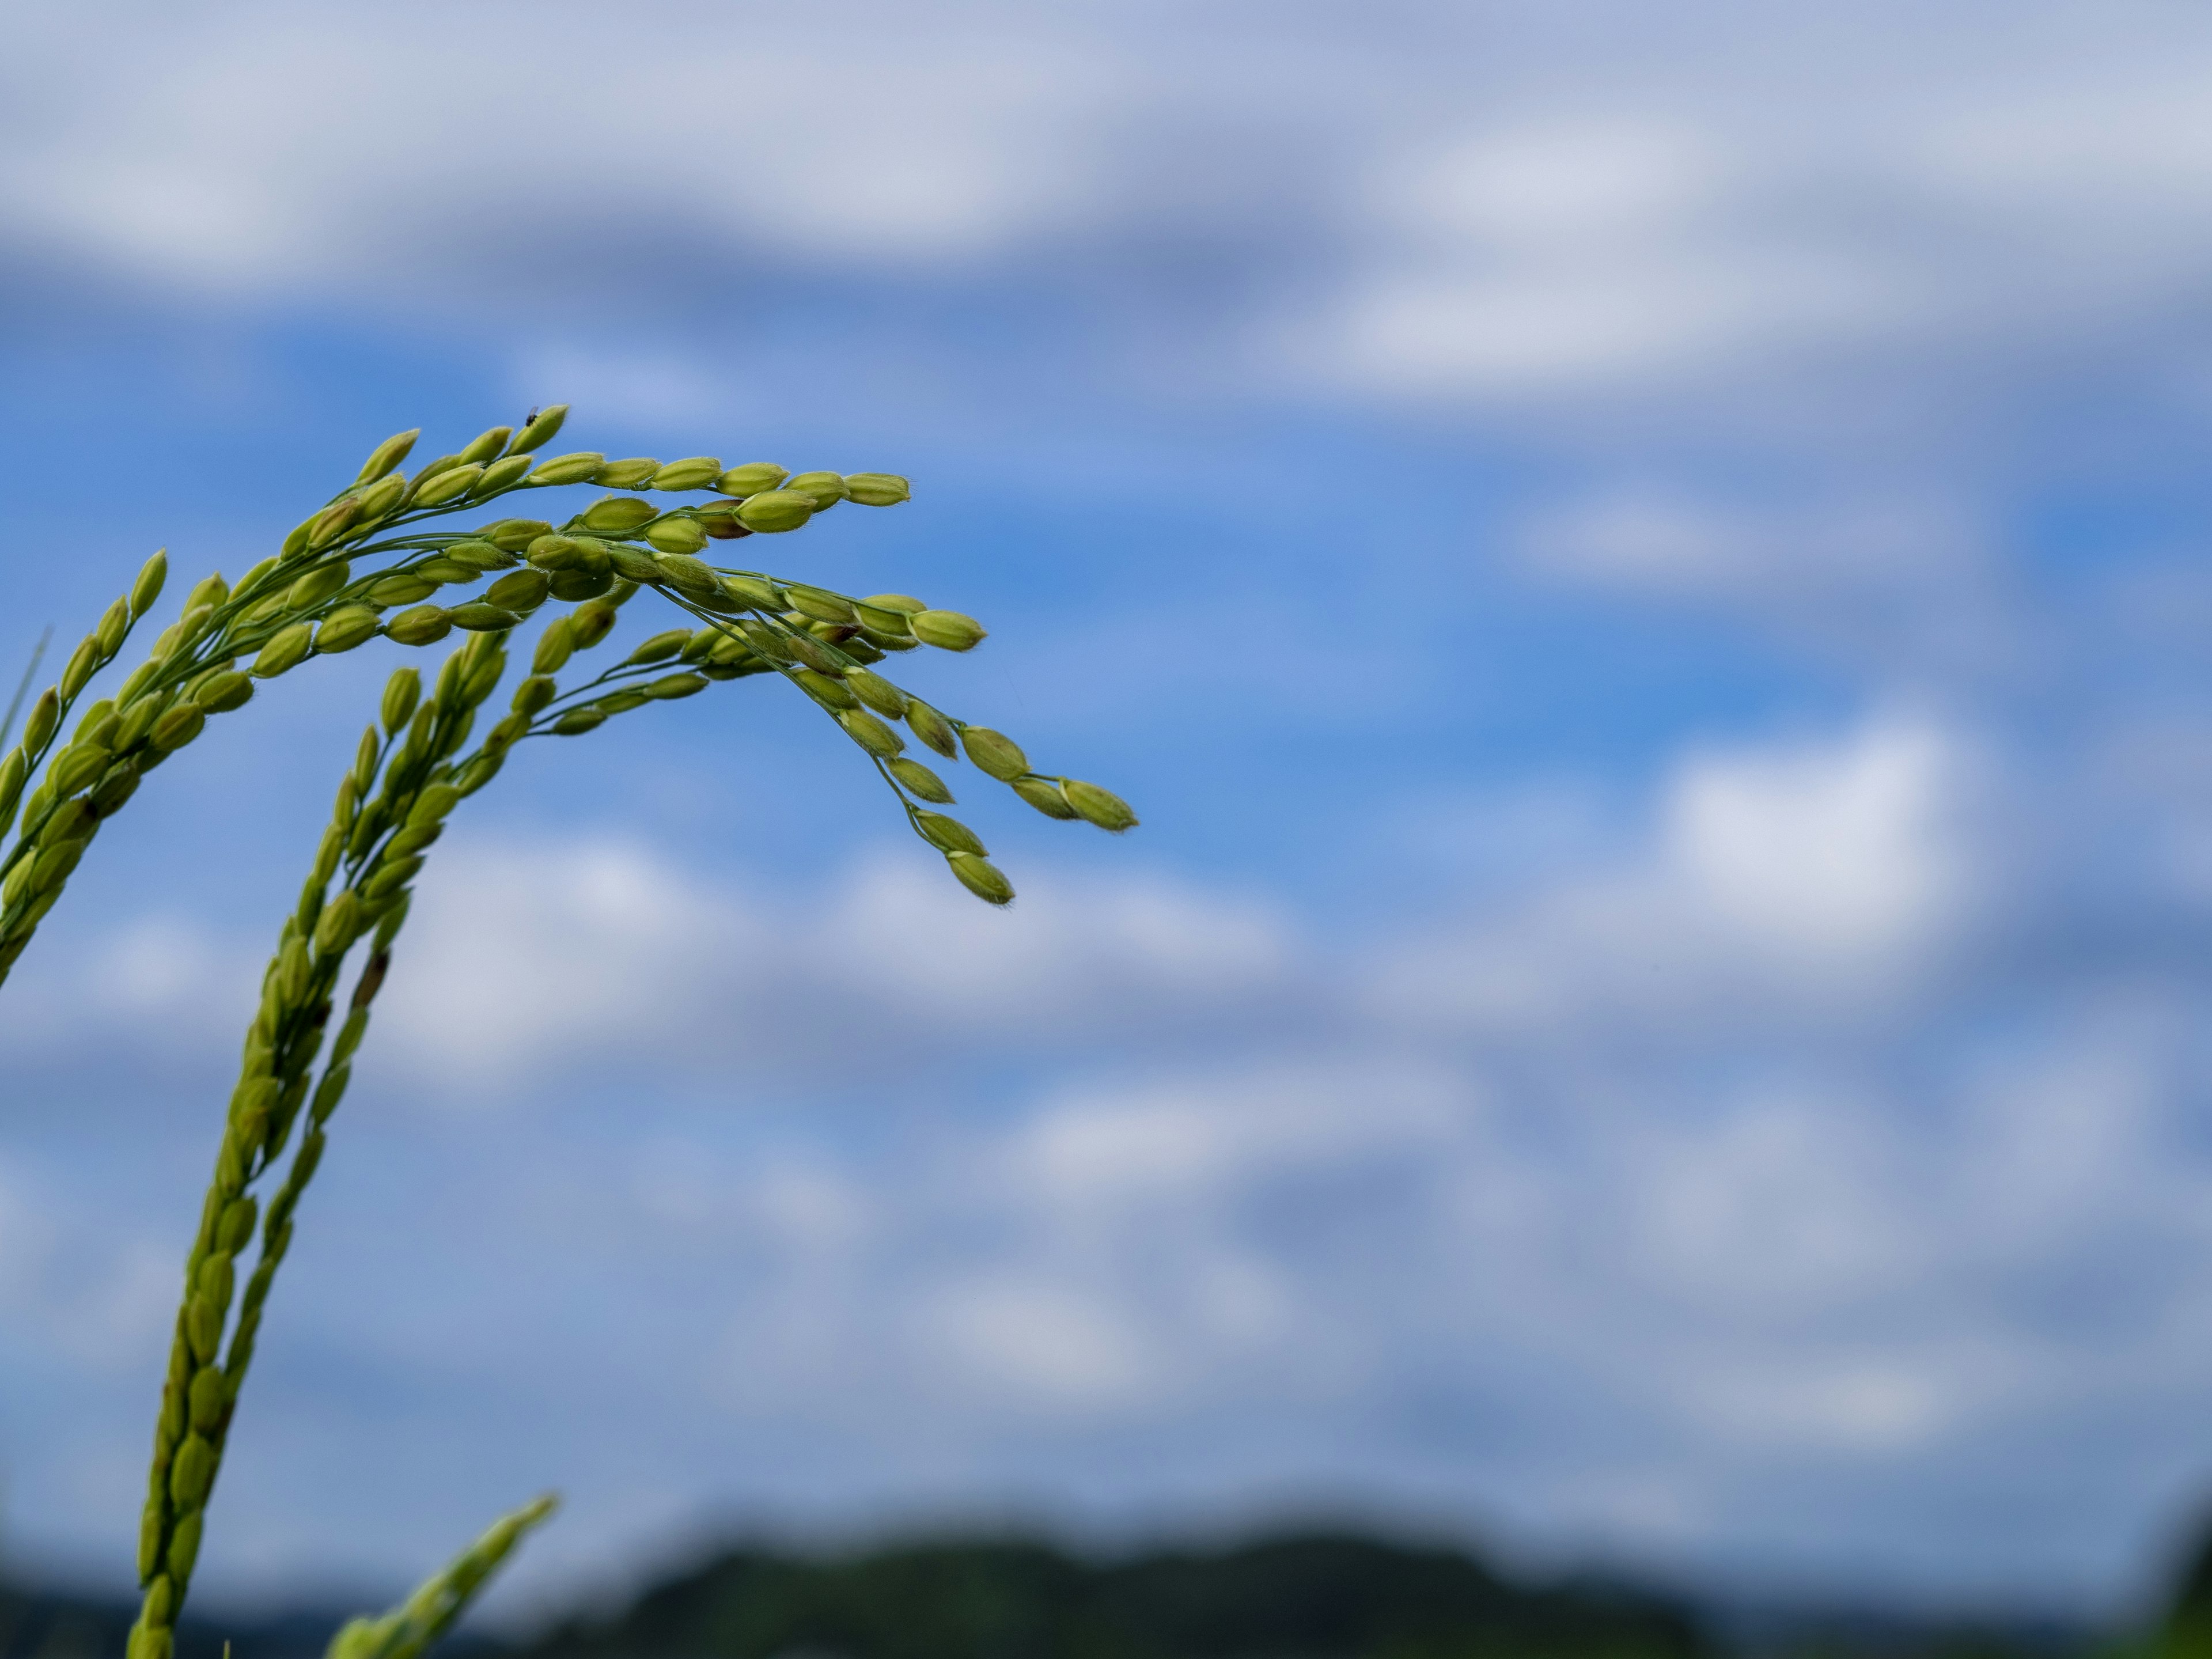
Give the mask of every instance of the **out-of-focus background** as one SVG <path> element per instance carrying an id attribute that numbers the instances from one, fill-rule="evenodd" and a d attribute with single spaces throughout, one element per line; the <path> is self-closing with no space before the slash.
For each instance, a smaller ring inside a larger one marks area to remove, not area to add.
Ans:
<path id="1" fill-rule="evenodd" d="M 392 429 L 422 424 L 426 456 L 553 400 L 575 407 L 560 447 L 911 474 L 910 506 L 840 511 L 774 549 L 783 569 L 973 611 L 994 638 L 915 669 L 916 689 L 1135 801 L 1146 826 L 1124 842 L 1051 824 L 995 791 L 965 804 L 1024 899 L 988 913 L 896 824 L 871 772 L 799 699 L 750 681 L 514 763 L 441 846 L 273 1310 L 202 1559 L 211 1606 L 394 1588 L 541 1486 L 569 1498 L 503 1592 L 511 1619 L 617 1594 L 722 1537 L 807 1547 L 977 1528 L 1103 1554 L 1308 1524 L 1445 1544 L 1536 1577 L 1587 1569 L 1719 1599 L 1789 1596 L 2116 1624 L 2154 1606 L 2212 1483 L 2212 16 L 2149 0 L 1262 4 L 470 4 L 19 8 L 0 60 L 0 670 L 92 619 L 157 544 L 185 580 L 251 565 Z M 105 837 L 0 1003 L 0 1550 L 13 1577 L 122 1594 L 177 1270 L 259 967 L 394 647 L 321 665 L 217 728 Z"/>

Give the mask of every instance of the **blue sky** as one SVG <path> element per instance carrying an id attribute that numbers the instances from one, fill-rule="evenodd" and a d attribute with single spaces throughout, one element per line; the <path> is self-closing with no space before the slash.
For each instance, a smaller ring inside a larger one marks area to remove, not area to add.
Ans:
<path id="1" fill-rule="evenodd" d="M 17 22 L 0 81 L 0 450 L 10 461 L 0 660 L 95 617 L 150 549 L 236 575 L 398 427 L 439 453 L 545 401 L 574 404 L 566 446 L 912 474 L 911 506 L 834 514 L 776 549 L 793 574 L 970 610 L 994 630 L 982 652 L 915 665 L 915 689 L 1136 801 L 1146 827 L 1117 842 L 981 794 L 970 812 L 1024 898 L 988 914 L 892 823 L 872 777 L 808 708 L 752 680 L 514 763 L 441 844 L 272 1314 L 204 1558 L 212 1593 L 397 1581 L 541 1486 L 571 1498 L 509 1590 L 511 1607 L 608 1581 L 717 1526 L 850 1534 L 920 1518 L 1024 1516 L 1097 1540 L 1343 1512 L 1694 1581 L 2110 1609 L 2136 1595 L 2212 1482 L 2212 1148 L 2203 1022 L 2212 891 L 2206 432 L 2212 424 L 2212 22 L 2169 5 L 1434 4 L 594 8 L 59 9 Z M 394 647 L 302 671 L 149 782 L 0 999 L 0 1458 L 9 1550 L 100 1583 L 123 1571 L 177 1266 L 258 969 Z"/>

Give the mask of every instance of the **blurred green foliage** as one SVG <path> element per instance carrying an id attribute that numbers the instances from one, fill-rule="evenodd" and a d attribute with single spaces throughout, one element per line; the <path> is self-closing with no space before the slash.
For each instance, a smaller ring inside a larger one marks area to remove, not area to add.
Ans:
<path id="1" fill-rule="evenodd" d="M 2148 1659 L 2212 1659 L 2212 1526 L 2208 1526 L 2200 1536 L 2191 1556 L 2185 1560 L 2163 1621 L 2145 1645 Z"/>
<path id="2" fill-rule="evenodd" d="M 797 1659 L 800 1655 L 871 1659 L 1241 1659 L 1245 1656 L 1308 1656 L 1321 1659 L 1695 1659 L 1705 1651 L 1687 1607 L 1650 1595 L 1592 1586 L 1516 1587 L 1459 1552 L 1402 1547 L 1348 1536 L 1306 1536 L 1207 1553 L 1157 1553 L 1114 1563 L 1088 1563 L 1038 1543 L 924 1544 L 822 1561 L 754 1550 L 732 1553 L 649 1591 L 615 1619 L 558 1627 L 527 1650 L 530 1659 Z"/>
<path id="3" fill-rule="evenodd" d="M 1535 1586 L 1498 1574 L 1465 1552 L 1313 1534 L 1211 1551 L 1159 1551 L 1110 1560 L 1086 1559 L 1033 1540 L 919 1541 L 831 1556 L 772 1547 L 738 1548 L 653 1583 L 620 1611 L 544 1626 L 534 1637 L 502 1641 L 466 1630 L 436 1650 L 441 1659 L 2212 1659 L 2212 1538 L 2182 1576 L 2167 1613 L 2130 1639 L 2106 1644 L 2087 1629 L 2026 1619 L 1977 1625 L 1860 1608 L 1745 1607 L 1581 1578 Z M 115 1659 L 134 1613 L 132 1605 L 0 1585 L 0 1659 Z M 318 1659 L 348 1607 L 256 1618 L 187 1617 L 178 1629 L 178 1659 Z"/>

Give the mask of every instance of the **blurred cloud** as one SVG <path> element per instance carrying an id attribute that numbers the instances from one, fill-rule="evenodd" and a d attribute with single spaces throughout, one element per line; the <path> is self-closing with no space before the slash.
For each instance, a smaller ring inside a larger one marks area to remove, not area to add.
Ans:
<path id="1" fill-rule="evenodd" d="M 825 1054 L 911 1057 L 981 1043 L 1034 1051 L 1075 1036 L 1093 1038 L 1144 1030 L 1157 1041 L 1177 1026 L 1214 1028 L 1265 1006 L 1271 1016 L 1297 977 L 1287 927 L 1268 905 L 1139 878 L 1107 884 L 1028 883 L 1016 928 L 909 857 L 880 857 L 848 875 L 835 894 L 747 902 L 742 884 L 681 867 L 636 844 L 495 846 L 479 842 L 452 848 L 425 886 L 424 927 L 409 939 L 410 975 L 395 984 L 385 1016 L 424 1080 L 466 1075 L 479 1088 L 526 1089 L 582 1059 L 607 1059 L 640 1047 L 721 1075 L 730 1067 L 802 1072 Z"/>
<path id="2" fill-rule="evenodd" d="M 456 837 L 427 886 L 316 1217 L 326 1254 L 304 1260 L 265 1385 L 279 1424 L 313 1401 L 327 1449 L 298 1467 L 242 1444 L 233 1574 L 294 1571 L 338 1543 L 312 1515 L 313 1485 L 401 1425 L 433 1441 L 494 1410 L 548 1423 L 641 1387 L 653 1428 L 763 1501 L 818 1516 L 1036 1495 L 1036 1449 L 1201 1432 L 1212 1446 L 1165 1490 L 1357 1491 L 1379 1470 L 1414 1501 L 1443 1503 L 1481 1468 L 1484 1503 L 1534 1539 L 1599 1540 L 1653 1560 L 1742 1551 L 1814 1480 L 1836 1495 L 1817 1535 L 1867 1524 L 1849 1480 L 2029 1453 L 2057 1421 L 2140 1413 L 2170 1447 L 2191 1443 L 2164 1390 L 2212 1371 L 2197 1327 L 2212 1164 L 2184 1130 L 2186 1019 L 2120 971 L 2086 1003 L 2015 981 L 1997 762 L 1962 730 L 1893 714 L 1820 738 L 1689 753 L 1652 789 L 1628 845 L 1465 910 L 1327 945 L 1267 905 L 1139 876 L 1039 875 L 1011 916 L 964 906 L 914 859 L 863 856 L 818 891 L 714 868 L 655 842 Z M 68 1214 L 0 1207 L 0 1223 L 45 1244 L 9 1254 L 12 1302 L 112 1331 L 82 1359 L 133 1376 L 169 1316 L 128 1263 L 162 1261 L 155 1234 L 88 1251 Z M 230 959 L 230 948 L 142 927 L 85 957 L 141 964 L 114 1005 L 136 1018 L 246 999 L 175 964 Z M 329 1367 L 397 1377 L 430 1345 L 464 1375 L 494 1376 L 514 1348 L 568 1356 L 483 1398 L 435 1390 L 349 1405 L 319 1380 Z M 823 1135 L 789 1114 L 823 1090 L 859 1102 L 942 1084 L 944 1115 Z M 1946 1547 L 1951 1582 L 2077 1559 L 2083 1545 L 2045 1526 Z M 615 1515 L 640 1428 L 552 1457 L 595 1511 Z M 399 1561 L 420 1522 L 404 1503 L 386 1521 L 344 1520 L 355 1559 Z M 1946 1522 L 1888 1516 L 1885 1571 L 1910 1583 Z M 1158 1485 L 1097 1468 L 1078 1511 L 1113 1525 Z M 1993 1050 L 1975 1036 L 1991 1000 L 2038 1010 L 2036 1036 Z M 2082 1276 L 2130 1287 L 2124 1322 L 2087 1312 L 2072 1288 Z M 605 1547 L 589 1521 L 538 1571 L 556 1575 Z M 90 1303 L 64 1277 L 71 1259 L 110 1261 Z M 506 1241 L 458 1270 L 438 1240 Z"/>
<path id="3" fill-rule="evenodd" d="M 1886 1001 L 1913 996 L 1920 972 L 1940 964 L 1944 942 L 1972 902 L 1973 871 L 1959 820 L 1968 768 L 1955 751 L 1960 745 L 1927 726 L 1870 727 L 1845 743 L 1773 753 L 1691 756 L 1668 784 L 1652 842 L 1620 870 L 1589 869 L 1539 894 L 1519 917 L 1472 919 L 1424 950 L 1393 950 L 1382 1000 L 1398 1015 L 1516 1027 L 1592 1018 L 1634 1018 L 1678 1030 L 1715 1014 L 1733 1024 L 1785 1014 L 1793 1005 L 1831 1015 L 1865 996 Z"/>
<path id="4" fill-rule="evenodd" d="M 252 5 L 138 15 L 127 31 L 53 17 L 27 27 L 11 63 L 1 187 L 17 250 L 168 290 L 243 301 L 515 315 L 619 338 L 607 307 L 720 305 L 770 270 L 996 286 L 1018 270 L 1068 299 L 1102 274 L 1160 304 L 1200 300 L 1193 258 L 1226 262 L 1244 325 L 1213 332 L 1209 350 L 1261 350 L 1278 383 L 1591 412 L 1596 390 L 1680 398 L 1747 382 L 1773 392 L 1808 372 L 1954 392 L 2060 337 L 2152 338 L 2152 318 L 2184 315 L 2212 257 L 2212 240 L 2188 231 L 2212 185 L 2212 130 L 2197 113 L 2212 51 L 2203 21 L 2165 5 L 1814 9 L 1706 5 L 1660 27 L 1615 4 L 1391 9 L 1395 22 L 1355 28 L 1325 9 L 1215 6 L 1175 16 L 1170 47 L 1155 49 L 1159 9 L 1066 8 L 1050 16 L 988 3 L 913 15 L 844 4 L 793 19 L 763 8 L 655 4 L 639 38 L 610 52 L 604 17 L 574 4 L 345 15 Z M 1835 411 L 1799 407 L 1790 423 L 1833 436 Z"/>

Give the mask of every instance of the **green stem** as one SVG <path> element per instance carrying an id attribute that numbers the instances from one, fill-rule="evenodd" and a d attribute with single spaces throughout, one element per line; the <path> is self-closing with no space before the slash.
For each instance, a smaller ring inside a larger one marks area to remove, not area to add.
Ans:
<path id="1" fill-rule="evenodd" d="M 68 796 L 31 791 L 34 805 L 26 811 L 15 840 L 0 859 L 0 985 L 61 895 L 71 872 L 103 822 L 120 811 L 143 775 L 173 751 L 155 748 L 149 728 Z M 468 538 L 454 533 L 368 540 L 339 539 L 313 553 L 273 565 L 216 605 L 191 640 L 181 641 L 136 688 L 118 714 L 156 698 L 167 714 L 181 690 L 218 665 L 227 667 L 295 623 L 318 622 L 343 605 L 361 604 L 374 583 L 405 570 L 404 563 L 376 571 L 313 605 L 249 623 L 246 617 L 276 593 L 315 569 L 391 551 L 440 550 Z M 23 748 L 25 783 L 55 749 L 82 688 L 61 698 L 58 685 L 55 729 L 41 743 Z M 507 490 L 400 513 L 373 526 L 380 531 L 456 512 L 481 510 Z M 133 615 L 100 665 L 112 662 L 140 619 Z"/>
<path id="2" fill-rule="evenodd" d="M 168 1659 L 198 1553 L 207 1503 L 219 1470 L 238 1396 L 252 1363 L 265 1304 L 290 1242 L 296 1209 L 324 1155 L 327 1121 L 341 1100 L 409 902 L 406 880 L 378 888 L 397 836 L 381 831 L 351 854 L 347 848 L 362 813 L 380 805 L 391 817 L 442 770 L 472 708 L 495 686 L 505 665 L 498 641 L 480 635 L 456 653 L 441 675 L 424 744 L 369 737 L 343 787 L 296 913 L 288 918 L 264 981 L 262 1006 L 247 1034 L 240 1084 L 234 1093 L 214 1173 L 186 1261 L 185 1285 L 156 1429 L 140 1540 L 141 1612 L 131 1632 L 128 1659 Z M 315 1078 L 341 965 L 364 927 L 375 933 L 328 1060 Z M 304 1104 L 306 1124 L 283 1180 L 261 1215 L 252 1187 L 283 1158 Z M 237 1258 L 259 1219 L 258 1255 L 230 1323 Z M 368 808 L 359 803 L 380 775 L 385 788 Z M 325 902 L 333 879 L 341 878 L 337 896 Z"/>
<path id="3" fill-rule="evenodd" d="M 8 706 L 4 717 L 0 719 L 0 744 L 4 744 L 8 734 L 13 730 L 15 719 L 52 641 L 54 628 L 50 623 L 43 629 L 17 687 Z"/>

